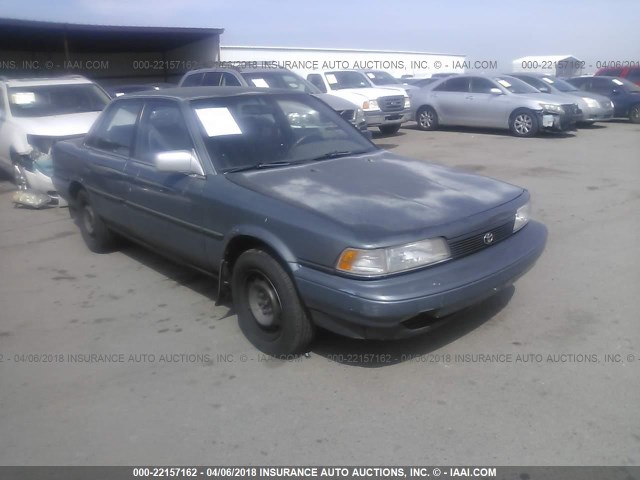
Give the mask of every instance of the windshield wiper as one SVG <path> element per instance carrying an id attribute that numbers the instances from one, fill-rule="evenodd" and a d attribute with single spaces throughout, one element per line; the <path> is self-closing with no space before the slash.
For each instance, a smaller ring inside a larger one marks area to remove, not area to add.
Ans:
<path id="1" fill-rule="evenodd" d="M 266 169 L 271 168 L 275 168 L 283 166 L 288 166 L 292 164 L 292 162 L 286 161 L 277 161 L 279 162 L 260 163 L 251 165 L 247 165 L 233 168 L 224 171 L 224 173 L 232 173 L 253 170 Z"/>
<path id="2" fill-rule="evenodd" d="M 367 153 L 367 150 L 361 151 L 335 151 L 329 152 L 319 156 L 310 159 L 310 161 L 318 161 L 337 158 L 345 156 Z"/>

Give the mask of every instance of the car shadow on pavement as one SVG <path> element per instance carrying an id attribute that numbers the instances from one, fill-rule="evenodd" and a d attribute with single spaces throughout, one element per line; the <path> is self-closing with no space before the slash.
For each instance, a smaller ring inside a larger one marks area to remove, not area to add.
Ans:
<path id="1" fill-rule="evenodd" d="M 470 333 L 490 320 L 502 310 L 509 302 L 515 291 L 515 286 L 509 286 L 483 302 L 448 317 L 439 325 L 421 335 L 407 339 L 384 341 L 360 340 L 343 337 L 324 330 L 320 330 L 310 352 L 341 364 L 369 368 L 378 368 L 413 361 L 428 361 L 428 355 Z"/>
<path id="2" fill-rule="evenodd" d="M 189 288 L 195 292 L 207 298 L 213 303 L 217 301 L 217 279 L 186 266 L 164 257 L 142 246 L 136 244 L 127 240 L 122 240 L 123 244 L 120 250 L 123 254 L 135 261 L 151 269 L 173 281 L 178 285 Z M 236 314 L 230 298 L 222 297 L 219 304 L 229 308 L 229 311 L 223 318 Z"/>
<path id="3" fill-rule="evenodd" d="M 518 138 L 513 135 L 509 130 L 472 127 L 444 126 L 439 126 L 437 130 L 425 131 L 427 133 L 437 134 L 437 132 L 463 133 L 470 134 L 475 134 L 490 135 L 500 137 Z M 566 131 L 564 132 L 541 132 L 537 135 L 533 137 L 522 137 L 523 139 L 532 138 L 530 139 L 549 138 L 557 139 L 572 138 L 576 135 L 576 131 Z M 402 128 L 411 129 L 417 131 L 421 131 L 416 124 L 404 126 Z"/>

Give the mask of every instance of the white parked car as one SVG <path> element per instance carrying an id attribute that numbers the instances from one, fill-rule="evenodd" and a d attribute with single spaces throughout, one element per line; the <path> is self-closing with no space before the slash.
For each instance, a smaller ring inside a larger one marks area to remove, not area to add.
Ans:
<path id="1" fill-rule="evenodd" d="M 20 189 L 30 189 L 47 194 L 53 204 L 65 204 L 55 190 L 51 181 L 52 167 L 50 152 L 53 144 L 60 140 L 83 136 L 88 132 L 94 121 L 110 100 L 106 92 L 96 84 L 81 76 L 67 76 L 54 78 L 9 79 L 0 76 L 0 168 L 14 180 Z"/>
<path id="2" fill-rule="evenodd" d="M 411 103 L 406 91 L 402 86 L 396 87 L 373 87 L 363 72 L 354 70 L 337 70 L 333 71 L 316 71 L 308 72 L 306 77 L 308 81 L 314 85 L 324 93 L 328 93 L 345 99 L 360 106 L 364 111 L 368 127 L 378 127 L 382 133 L 389 134 L 396 133 L 402 124 L 411 120 Z"/>

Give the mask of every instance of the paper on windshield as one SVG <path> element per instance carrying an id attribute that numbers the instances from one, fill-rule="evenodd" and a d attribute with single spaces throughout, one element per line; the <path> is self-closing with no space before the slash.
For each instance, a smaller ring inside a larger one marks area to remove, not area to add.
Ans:
<path id="1" fill-rule="evenodd" d="M 262 78 L 252 78 L 251 81 L 255 87 L 264 88 L 269 88 L 269 86 L 266 81 Z"/>
<path id="2" fill-rule="evenodd" d="M 546 77 L 542 77 L 543 78 L 541 79 L 547 83 L 552 84 L 555 82 L 551 79 Z"/>
<path id="3" fill-rule="evenodd" d="M 508 88 L 512 86 L 510 83 L 505 80 L 501 79 L 498 79 L 497 82 L 502 86 L 506 88 Z"/>
<path id="4" fill-rule="evenodd" d="M 326 78 L 329 84 L 336 84 L 338 83 L 336 78 L 334 74 L 326 74 Z"/>
<path id="5" fill-rule="evenodd" d="M 12 103 L 16 105 L 25 105 L 35 103 L 36 101 L 35 92 L 17 92 L 12 94 Z"/>
<path id="6" fill-rule="evenodd" d="M 212 108 L 195 109 L 196 113 L 206 132 L 209 137 L 228 135 L 234 135 L 243 134 L 228 108 L 224 107 L 214 107 Z"/>
<path id="7" fill-rule="evenodd" d="M 371 79 L 375 79 L 375 74 L 371 73 L 372 72 L 367 72 L 366 75 Z"/>
<path id="8" fill-rule="evenodd" d="M 617 79 L 612 79 L 612 82 L 617 84 L 618 85 L 623 85 L 625 84 L 621 81 Z"/>

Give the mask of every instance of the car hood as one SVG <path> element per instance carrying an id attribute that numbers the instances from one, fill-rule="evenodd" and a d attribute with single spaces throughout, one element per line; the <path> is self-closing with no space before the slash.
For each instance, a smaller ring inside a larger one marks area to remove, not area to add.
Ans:
<path id="1" fill-rule="evenodd" d="M 343 95 L 348 94 L 359 98 L 359 104 L 368 99 L 376 99 L 380 97 L 400 95 L 407 96 L 405 89 L 401 87 L 374 87 L 367 87 L 363 88 L 341 89 L 333 91 L 334 93 Z"/>
<path id="2" fill-rule="evenodd" d="M 227 174 L 226 178 L 236 184 L 259 193 L 297 206 L 320 215 L 373 241 L 419 231 L 464 219 L 515 199 L 524 192 L 521 188 L 489 178 L 420 161 L 407 159 L 382 150 L 366 154 L 275 169 L 257 170 Z"/>
<path id="3" fill-rule="evenodd" d="M 53 137 L 58 137 L 87 134 L 100 112 L 86 112 L 79 113 L 39 117 L 16 117 L 12 120 L 23 128 L 26 134 Z"/>
<path id="4" fill-rule="evenodd" d="M 514 94 L 514 97 L 526 98 L 530 100 L 542 103 L 551 104 L 559 104 L 576 103 L 576 100 L 563 94 L 563 95 L 552 93 L 547 93 L 538 92 L 534 93 Z"/>
<path id="5" fill-rule="evenodd" d="M 570 91 L 568 92 L 563 92 L 563 94 L 568 95 L 572 97 L 583 98 L 589 98 L 597 101 L 604 104 L 609 105 L 610 99 L 606 96 L 590 92 L 584 91 Z"/>
<path id="6" fill-rule="evenodd" d="M 333 109 L 339 111 L 352 109 L 353 110 L 357 109 L 359 106 L 345 99 L 331 94 L 320 93 L 313 95 L 323 101 Z"/>

